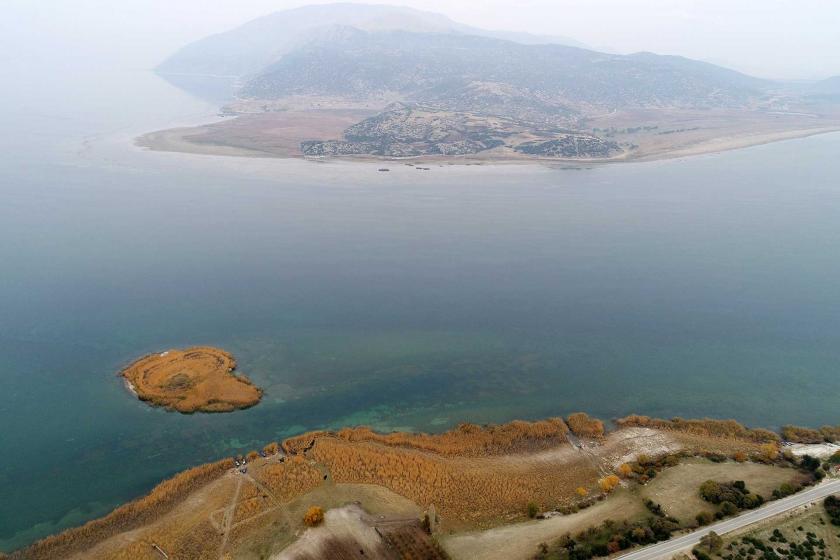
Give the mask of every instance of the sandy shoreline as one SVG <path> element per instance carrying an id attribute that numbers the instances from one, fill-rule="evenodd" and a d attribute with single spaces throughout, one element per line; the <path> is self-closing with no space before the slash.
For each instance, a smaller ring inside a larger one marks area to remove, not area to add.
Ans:
<path id="1" fill-rule="evenodd" d="M 840 132 L 840 123 L 832 123 L 824 126 L 797 128 L 785 130 L 756 131 L 746 130 L 741 133 L 729 133 L 718 136 L 685 139 L 668 144 L 631 151 L 610 159 L 576 159 L 496 156 L 492 154 L 463 156 L 419 156 L 399 158 L 392 158 L 369 156 L 352 156 L 317 158 L 302 156 L 295 146 L 275 144 L 262 150 L 255 146 L 231 145 L 224 143 L 224 139 L 213 141 L 195 140 L 213 131 L 213 125 L 168 129 L 143 134 L 135 139 L 135 145 L 150 151 L 251 158 L 294 159 L 318 162 L 334 161 L 389 164 L 421 163 L 452 165 L 521 164 L 549 165 L 554 164 L 599 165 L 621 163 L 656 161 L 711 154 L 836 132 Z"/>

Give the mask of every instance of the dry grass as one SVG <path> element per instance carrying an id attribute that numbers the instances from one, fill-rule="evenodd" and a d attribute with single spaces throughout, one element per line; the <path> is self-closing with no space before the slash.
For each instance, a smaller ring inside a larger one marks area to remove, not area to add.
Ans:
<path id="1" fill-rule="evenodd" d="M 339 438 L 348 442 L 372 442 L 387 446 L 421 450 L 447 456 L 477 456 L 494 455 L 551 448 L 566 442 L 569 428 L 560 417 L 535 422 L 515 421 L 501 425 L 480 426 L 473 424 L 465 423 L 452 430 L 439 434 L 397 432 L 386 434 L 379 434 L 366 427 L 347 428 L 334 432 L 312 432 L 288 439 L 283 442 L 283 448 L 289 453 L 298 453 L 311 447 L 316 440 L 327 437 Z"/>
<path id="2" fill-rule="evenodd" d="M 568 424 L 573 433 L 579 437 L 583 437 L 597 439 L 601 439 L 604 435 L 605 431 L 603 423 L 597 419 L 589 417 L 586 413 L 581 412 L 572 414 L 568 418 Z"/>
<path id="3" fill-rule="evenodd" d="M 832 443 L 840 440 L 840 426 L 823 426 L 818 429 L 814 429 L 790 425 L 785 425 L 781 431 L 784 440 L 797 443 L 810 444 L 815 444 L 827 442 Z"/>
<path id="4" fill-rule="evenodd" d="M 12 559 L 44 560 L 65 557 L 96 542 L 102 541 L 118 533 L 130 530 L 165 514 L 188 495 L 219 476 L 234 465 L 230 459 L 208 464 L 187 470 L 161 483 L 145 496 L 120 507 L 104 517 L 91 521 L 81 526 L 38 541 L 28 548 L 11 555 Z"/>
<path id="5" fill-rule="evenodd" d="M 352 443 L 337 437 L 319 439 L 310 455 L 328 468 L 336 482 L 379 484 L 407 498 L 425 508 L 433 504 L 447 522 L 466 523 L 485 522 L 500 518 L 513 518 L 525 516 L 527 502 L 534 501 L 543 509 L 570 503 L 577 499 L 576 486 L 593 486 L 598 478 L 598 469 L 583 456 L 535 461 L 488 457 L 480 458 L 450 458 L 411 449 L 393 448 L 378 443 L 360 442 Z"/>
<path id="6" fill-rule="evenodd" d="M 210 347 L 195 347 L 182 350 L 171 350 L 163 353 L 148 355 L 134 362 L 120 373 L 130 384 L 140 399 L 151 404 L 184 413 L 203 412 L 227 412 L 252 406 L 260 402 L 262 390 L 254 386 L 246 377 L 233 375 L 236 363 L 230 354 L 219 349 Z"/>
<path id="7" fill-rule="evenodd" d="M 322 472 L 317 467 L 312 465 L 302 456 L 295 456 L 282 463 L 270 463 L 259 469 L 254 469 L 253 477 L 267 487 L 277 499 L 283 502 L 289 501 L 296 497 L 309 491 L 321 484 L 323 480 Z"/>
<path id="8" fill-rule="evenodd" d="M 643 427 L 680 432 L 696 435 L 743 440 L 756 443 L 779 442 L 779 435 L 769 430 L 747 428 L 735 420 L 701 419 L 690 419 L 674 418 L 670 420 L 660 419 L 637 415 L 631 415 L 615 421 L 619 427 L 632 426 Z"/>
<path id="9" fill-rule="evenodd" d="M 699 494 L 699 485 L 708 480 L 714 480 L 718 482 L 728 482 L 743 479 L 750 491 L 769 499 L 773 490 L 777 488 L 783 483 L 788 482 L 800 476 L 795 470 L 776 466 L 748 463 L 727 462 L 723 463 L 715 463 L 700 459 L 688 459 L 676 466 L 664 470 L 645 486 L 641 490 L 642 496 L 660 504 L 665 512 L 684 523 L 693 523 L 695 515 L 702 511 L 715 512 L 715 507 L 701 498 Z"/>

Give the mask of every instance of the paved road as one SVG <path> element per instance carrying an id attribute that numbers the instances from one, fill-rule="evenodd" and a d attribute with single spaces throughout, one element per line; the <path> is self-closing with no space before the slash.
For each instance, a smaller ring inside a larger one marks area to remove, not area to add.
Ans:
<path id="1" fill-rule="evenodd" d="M 740 529 L 747 526 L 793 509 L 816 501 L 835 493 L 840 493 L 840 480 L 827 481 L 796 494 L 779 500 L 773 501 L 757 509 L 748 511 L 739 515 L 699 529 L 689 534 L 642 548 L 630 553 L 617 557 L 616 560 L 653 560 L 663 558 L 668 558 L 680 551 L 691 548 L 700 542 L 700 538 L 713 531 L 720 535 Z"/>

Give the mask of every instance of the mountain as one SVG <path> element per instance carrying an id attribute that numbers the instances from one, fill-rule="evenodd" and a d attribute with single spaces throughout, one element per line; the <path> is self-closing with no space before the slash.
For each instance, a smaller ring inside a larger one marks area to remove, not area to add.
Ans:
<path id="1" fill-rule="evenodd" d="M 593 51 L 558 38 L 467 27 L 438 14 L 401 7 L 359 4 L 326 4 L 278 12 L 184 47 L 157 68 L 172 81 L 226 77 L 237 84 L 236 99 L 223 108 L 223 114 L 244 116 L 239 122 L 213 131 L 213 142 L 265 152 L 280 149 L 311 157 L 348 156 L 400 157 L 451 156 L 596 160 L 626 159 L 640 150 L 657 151 L 666 143 L 692 145 L 726 127 L 755 126 L 755 121 L 778 127 L 782 115 L 808 114 L 803 92 L 706 62 L 645 52 L 625 55 Z M 819 86 L 829 92 L 836 86 L 830 79 Z M 816 90 L 811 96 L 826 105 Z"/>
<path id="2" fill-rule="evenodd" d="M 335 26 L 347 26 L 366 31 L 390 31 L 397 30 L 427 33 L 451 33 L 491 37 L 515 41 L 525 44 L 554 43 L 583 46 L 572 40 L 560 37 L 543 36 L 514 32 L 485 30 L 457 23 L 442 15 L 403 7 L 380 5 L 339 3 L 308 6 L 278 12 L 253 20 L 230 31 L 210 36 L 183 47 L 158 66 L 157 71 L 163 74 L 185 74 L 241 77 L 255 74 L 287 53 L 308 42 L 320 31 Z"/>
<path id="3" fill-rule="evenodd" d="M 361 98 L 393 91 L 413 101 L 436 101 L 451 105 L 460 103 L 473 92 L 486 97 L 493 88 L 476 88 L 476 84 L 495 84 L 497 94 L 514 91 L 514 96 L 558 110 L 573 112 L 587 106 L 606 107 L 740 107 L 762 92 L 765 82 L 728 69 L 680 57 L 641 53 L 630 55 L 607 54 L 568 46 L 548 44 L 527 44 L 472 35 L 391 31 L 366 31 L 351 27 L 341 27 L 286 54 L 246 83 L 240 94 L 257 98 L 276 98 L 290 95 L 311 94 Z M 478 101 L 470 101 L 465 108 L 472 109 Z"/>
<path id="4" fill-rule="evenodd" d="M 834 76 L 811 85 L 807 92 L 813 95 L 828 96 L 836 96 L 840 95 L 840 76 Z"/>

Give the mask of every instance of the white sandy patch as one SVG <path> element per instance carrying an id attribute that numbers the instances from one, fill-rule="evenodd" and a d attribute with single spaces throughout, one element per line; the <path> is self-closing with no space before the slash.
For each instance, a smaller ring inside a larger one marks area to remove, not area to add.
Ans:
<path id="1" fill-rule="evenodd" d="M 319 558 L 323 556 L 321 551 L 325 542 L 333 538 L 341 540 L 353 539 L 366 549 L 375 550 L 381 545 L 382 541 L 374 528 L 365 521 L 367 514 L 357 505 L 352 504 L 339 508 L 331 509 L 326 512 L 323 524 L 317 527 L 308 529 L 293 543 L 277 555 L 273 556 L 271 560 L 292 560 L 300 555 L 308 555 L 312 557 Z"/>
<path id="2" fill-rule="evenodd" d="M 840 445 L 833 443 L 809 444 L 803 444 L 796 443 L 784 445 L 784 450 L 790 451 L 797 456 L 810 455 L 810 456 L 822 459 L 828 458 L 838 451 L 840 451 Z"/>
<path id="3" fill-rule="evenodd" d="M 622 464 L 636 460 L 641 455 L 647 455 L 653 457 L 675 452 L 683 447 L 665 431 L 639 427 L 623 428 L 613 433 L 608 437 L 607 449 L 604 458 L 614 469 Z"/>

